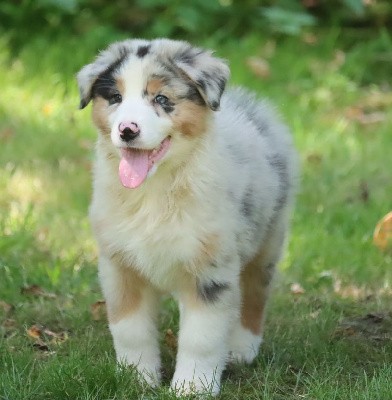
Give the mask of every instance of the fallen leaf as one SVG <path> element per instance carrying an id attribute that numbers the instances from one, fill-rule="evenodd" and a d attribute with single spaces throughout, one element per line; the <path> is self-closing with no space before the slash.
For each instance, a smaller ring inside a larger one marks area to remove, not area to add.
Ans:
<path id="1" fill-rule="evenodd" d="M 27 335 L 34 340 L 33 346 L 39 350 L 44 351 L 50 351 L 50 345 L 58 345 L 68 340 L 68 333 L 65 331 L 55 332 L 47 328 L 45 328 L 39 325 L 34 325 L 26 330 Z"/>
<path id="2" fill-rule="evenodd" d="M 310 163 L 313 164 L 320 164 L 322 161 L 323 157 L 321 153 L 313 152 L 311 153 L 310 153 L 306 156 L 306 160 Z"/>
<path id="3" fill-rule="evenodd" d="M 26 295 L 30 295 L 39 297 L 52 298 L 52 299 L 57 297 L 56 296 L 55 294 L 44 291 L 40 286 L 33 284 L 35 285 L 26 286 L 21 288 L 21 294 Z"/>
<path id="4" fill-rule="evenodd" d="M 4 312 L 6 314 L 10 313 L 13 309 L 14 307 L 10 304 L 9 304 L 4 301 L 0 301 L 0 310 L 1 308 Z"/>
<path id="5" fill-rule="evenodd" d="M 290 287 L 290 292 L 295 295 L 301 295 L 305 293 L 305 289 L 298 283 L 292 283 Z"/>
<path id="6" fill-rule="evenodd" d="M 5 329 L 15 328 L 16 326 L 16 320 L 14 319 L 9 318 L 5 319 L 2 323 L 2 327 L 7 328 Z"/>
<path id="7" fill-rule="evenodd" d="M 101 300 L 94 303 L 90 306 L 90 310 L 94 321 L 98 321 L 102 319 L 106 319 L 106 302 Z"/>
<path id="8" fill-rule="evenodd" d="M 392 210 L 380 220 L 376 226 L 373 236 L 373 242 L 380 250 L 384 251 L 392 247 Z"/>
<path id="9" fill-rule="evenodd" d="M 259 57 L 249 57 L 246 62 L 247 65 L 250 69 L 257 77 L 264 78 L 268 78 L 270 75 L 270 69 L 269 64 L 266 60 Z"/>
<path id="10" fill-rule="evenodd" d="M 377 111 L 379 112 L 365 113 L 364 113 L 357 118 L 358 122 L 363 125 L 366 125 L 379 123 L 385 121 L 387 115 L 383 112 Z"/>
<path id="11" fill-rule="evenodd" d="M 165 342 L 168 348 L 173 351 L 176 351 L 178 344 L 177 338 L 171 329 L 167 329 L 165 333 Z"/>
<path id="12" fill-rule="evenodd" d="M 66 331 L 58 332 L 54 332 L 50 330 L 45 328 L 43 331 L 43 333 L 51 338 L 51 343 L 56 344 L 58 344 L 66 341 L 69 337 L 68 333 Z"/>
<path id="13" fill-rule="evenodd" d="M 352 121 L 356 121 L 362 125 L 366 125 L 378 123 L 383 122 L 386 118 L 386 113 L 379 111 L 369 112 L 365 112 L 364 107 L 357 105 L 355 106 L 351 106 L 345 109 L 344 113 L 347 119 Z"/>
<path id="14" fill-rule="evenodd" d="M 42 334 L 42 329 L 41 327 L 37 325 L 34 325 L 29 328 L 28 327 L 27 332 L 26 330 L 28 336 L 34 339 L 40 339 Z"/>

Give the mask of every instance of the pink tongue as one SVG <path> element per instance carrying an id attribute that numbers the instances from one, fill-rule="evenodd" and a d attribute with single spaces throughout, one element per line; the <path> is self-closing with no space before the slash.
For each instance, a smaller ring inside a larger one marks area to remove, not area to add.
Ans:
<path id="1" fill-rule="evenodd" d="M 119 166 L 119 176 L 122 183 L 124 187 L 131 188 L 135 188 L 139 186 L 145 179 L 148 173 L 149 167 L 148 151 L 128 149 L 121 149 L 122 157 Z"/>

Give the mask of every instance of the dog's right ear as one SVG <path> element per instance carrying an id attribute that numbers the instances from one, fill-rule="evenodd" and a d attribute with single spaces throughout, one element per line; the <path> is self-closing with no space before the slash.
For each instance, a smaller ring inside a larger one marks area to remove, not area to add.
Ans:
<path id="1" fill-rule="evenodd" d="M 79 108 L 82 109 L 88 105 L 91 100 L 92 96 L 92 87 L 94 83 L 98 77 L 100 73 L 99 72 L 95 72 L 94 63 L 85 66 L 78 72 L 77 77 L 78 84 L 79 88 L 80 98 L 80 103 Z"/>
<path id="2" fill-rule="evenodd" d="M 94 62 L 83 67 L 77 74 L 77 78 L 80 95 L 80 104 L 79 108 L 82 109 L 88 105 L 93 96 L 93 91 L 92 91 L 94 84 L 101 75 L 114 71 L 117 67 L 121 65 L 124 60 L 128 55 L 130 51 L 130 41 L 123 41 L 111 45 L 104 51 L 100 53 Z"/>

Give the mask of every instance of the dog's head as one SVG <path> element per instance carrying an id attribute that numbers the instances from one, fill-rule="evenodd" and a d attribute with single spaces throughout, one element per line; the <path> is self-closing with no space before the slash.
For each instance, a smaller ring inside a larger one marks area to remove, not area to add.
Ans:
<path id="1" fill-rule="evenodd" d="M 103 137 L 111 141 L 120 157 L 119 175 L 124 186 L 134 188 L 140 185 L 168 155 L 173 141 L 177 138 L 192 138 L 203 134 L 207 128 L 207 122 L 211 112 L 218 110 L 222 93 L 229 75 L 229 69 L 223 61 L 215 57 L 208 51 L 193 47 L 185 42 L 159 39 L 154 41 L 136 40 L 128 40 L 114 44 L 100 54 L 94 62 L 83 67 L 77 76 L 81 99 L 80 108 L 84 108 L 93 99 L 93 120 Z"/>

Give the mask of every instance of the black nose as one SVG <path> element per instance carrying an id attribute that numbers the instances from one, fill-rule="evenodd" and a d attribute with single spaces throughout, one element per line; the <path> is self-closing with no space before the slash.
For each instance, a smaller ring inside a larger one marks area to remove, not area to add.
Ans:
<path id="1" fill-rule="evenodd" d="M 139 132 L 132 131 L 130 128 L 125 128 L 121 134 L 120 133 L 120 137 L 123 141 L 128 142 L 136 138 L 139 134 Z"/>
<path id="2" fill-rule="evenodd" d="M 135 139 L 140 133 L 140 129 L 138 125 L 136 123 L 132 122 L 123 122 L 121 123 L 120 123 L 118 128 L 120 133 L 120 137 L 123 141 L 128 142 Z"/>

